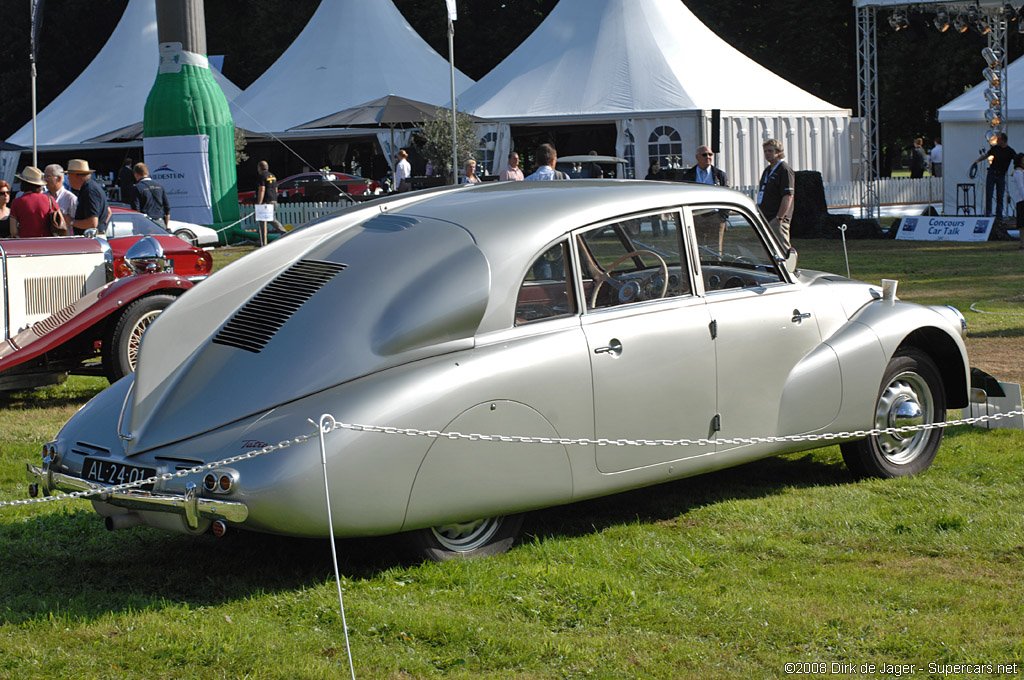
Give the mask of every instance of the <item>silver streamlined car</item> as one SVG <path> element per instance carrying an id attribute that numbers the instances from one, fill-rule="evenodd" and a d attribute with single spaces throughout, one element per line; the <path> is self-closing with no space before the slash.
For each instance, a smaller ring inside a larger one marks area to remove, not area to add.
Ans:
<path id="1" fill-rule="evenodd" d="M 34 492 L 83 489 L 192 468 L 305 434 L 325 412 L 344 422 L 433 431 L 576 439 L 706 440 L 685 446 L 488 442 L 339 430 L 325 436 L 335 535 L 350 536 L 407 532 L 421 555 L 434 559 L 501 552 L 514 541 L 523 512 L 672 480 L 770 455 L 820 446 L 817 441 L 766 441 L 764 437 L 845 432 L 942 421 L 947 408 L 968 405 L 968 370 L 962 316 L 955 310 L 884 299 L 879 287 L 820 272 L 797 270 L 747 197 L 733 191 L 695 185 L 606 180 L 510 183 L 412 193 L 343 210 L 233 264 L 192 290 L 155 320 L 145 335 L 137 371 L 91 400 L 45 448 L 44 465 L 29 469 Z M 110 492 L 93 504 L 111 529 L 140 523 L 194 533 L 233 527 L 298 536 L 328 536 L 320 448 L 316 439 L 219 469 L 158 482 L 153 489 Z M 899 476 L 926 470 L 940 445 L 941 428 L 902 434 L 883 434 L 843 443 L 844 458 L 856 475 Z"/>

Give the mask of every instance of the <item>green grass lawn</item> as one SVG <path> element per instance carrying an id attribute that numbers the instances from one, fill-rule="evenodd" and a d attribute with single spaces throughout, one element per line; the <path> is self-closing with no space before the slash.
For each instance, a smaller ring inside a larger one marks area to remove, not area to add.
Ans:
<path id="1" fill-rule="evenodd" d="M 1024 432 L 957 427 L 949 430 L 933 467 L 915 479 L 852 481 L 835 446 L 774 458 L 699 477 L 528 515 L 521 544 L 497 558 L 441 564 L 407 563 L 389 538 L 338 541 L 344 596 L 357 678 L 772 678 L 837 676 L 810 664 L 913 664 L 915 678 L 1024 676 Z M 143 528 L 108 533 L 85 501 L 0 510 L 0 678 L 276 679 L 349 677 L 329 543 L 233 532 L 222 539 L 185 537 Z M 1024 279 L 1024 257 L 1014 244 L 917 244 L 887 241 L 849 242 L 852 275 L 870 281 L 897 277 L 903 299 L 961 307 L 971 325 L 971 345 L 1005 341 L 1019 359 L 1024 348 Z M 25 497 L 24 466 L 75 410 L 107 385 L 103 379 L 73 377 L 63 386 L 14 395 L 0 403 L 0 501 Z M 804 267 L 846 272 L 840 241 L 797 242 Z M 950 673 L 950 664 L 992 664 L 991 673 Z M 998 315 L 969 312 L 971 303 L 999 301 Z M 857 673 L 845 677 L 896 678 L 896 672 Z M 247 250 L 222 249 L 214 257 L 236 259 Z"/>

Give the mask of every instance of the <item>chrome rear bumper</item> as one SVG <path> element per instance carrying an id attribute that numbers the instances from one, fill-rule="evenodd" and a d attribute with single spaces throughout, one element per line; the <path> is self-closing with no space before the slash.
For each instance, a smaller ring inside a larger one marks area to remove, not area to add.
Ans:
<path id="1" fill-rule="evenodd" d="M 30 483 L 30 494 L 34 496 L 38 494 L 51 495 L 52 491 L 72 492 L 93 490 L 99 492 L 89 498 L 127 509 L 175 514 L 184 517 L 187 525 L 193 529 L 198 527 L 200 519 L 221 520 L 238 523 L 244 522 L 248 516 L 248 509 L 245 503 L 200 497 L 198 487 L 193 483 L 189 483 L 184 494 L 161 493 L 132 489 L 112 492 L 104 491 L 107 487 L 70 475 L 52 471 L 45 463 L 43 467 L 27 464 L 27 476 Z"/>

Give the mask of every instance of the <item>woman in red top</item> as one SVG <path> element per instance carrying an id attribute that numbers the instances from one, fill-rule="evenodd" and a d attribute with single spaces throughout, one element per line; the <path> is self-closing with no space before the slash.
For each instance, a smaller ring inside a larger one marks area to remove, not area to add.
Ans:
<path id="1" fill-rule="evenodd" d="M 51 210 L 51 201 L 49 195 L 41 191 L 44 185 L 43 172 L 32 166 L 26 166 L 20 175 L 14 177 L 20 181 L 23 193 L 11 204 L 10 215 L 10 224 L 11 236 L 16 238 L 45 237 L 51 236 L 47 223 L 46 216 Z"/>

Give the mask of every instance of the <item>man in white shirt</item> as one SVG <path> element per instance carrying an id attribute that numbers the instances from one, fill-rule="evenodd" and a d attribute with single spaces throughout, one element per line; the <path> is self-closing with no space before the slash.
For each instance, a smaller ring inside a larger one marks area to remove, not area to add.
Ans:
<path id="1" fill-rule="evenodd" d="M 538 169 L 532 174 L 525 178 L 525 181 L 542 181 L 560 179 L 566 179 L 565 174 L 554 169 L 557 162 L 557 153 L 554 147 L 550 144 L 545 143 L 540 145 L 537 150 L 537 161 L 539 165 Z"/>
<path id="2" fill-rule="evenodd" d="M 407 159 L 408 155 L 405 149 L 400 149 L 396 155 L 394 191 L 401 191 L 401 186 L 403 181 L 411 176 L 411 166 Z"/>
<path id="3" fill-rule="evenodd" d="M 50 164 L 44 170 L 44 180 L 47 193 L 53 197 L 65 219 L 65 223 L 70 225 L 77 209 L 78 199 L 76 195 L 63 186 L 64 178 L 64 168 L 58 164 Z"/>
<path id="4" fill-rule="evenodd" d="M 943 151 L 940 138 L 936 138 L 934 141 L 934 145 L 929 154 L 930 170 L 933 177 L 941 177 L 942 175 Z"/>

